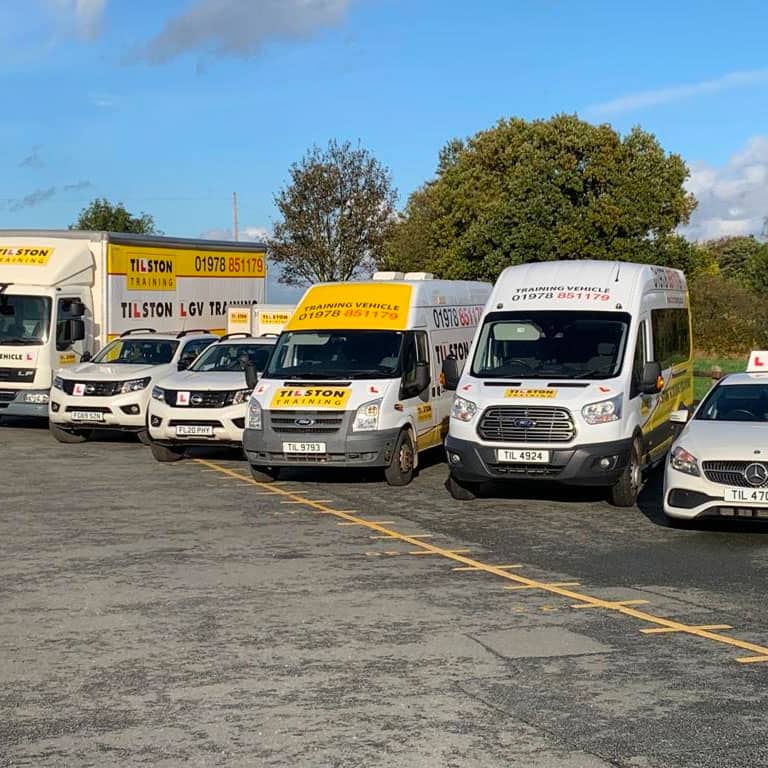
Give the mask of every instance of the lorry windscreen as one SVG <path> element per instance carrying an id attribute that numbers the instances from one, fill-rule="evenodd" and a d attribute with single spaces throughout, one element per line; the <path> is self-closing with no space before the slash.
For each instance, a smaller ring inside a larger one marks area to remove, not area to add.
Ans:
<path id="1" fill-rule="evenodd" d="M 51 299 L 46 297 L 22 295 L 10 295 L 3 292 L 0 296 L 0 345 L 42 345 L 48 338 L 51 313 Z"/>
<path id="2" fill-rule="evenodd" d="M 272 344 L 238 344 L 216 343 L 204 350 L 190 367 L 189 371 L 202 372 L 243 372 L 247 364 L 252 364 L 258 372 L 264 371 L 270 353 L 273 348 Z"/>
<path id="3" fill-rule="evenodd" d="M 289 379 L 293 378 L 382 379 L 400 377 L 400 353 L 404 332 L 373 330 L 340 330 L 335 331 L 307 331 L 285 332 L 280 336 L 265 373 L 265 377 Z"/>
<path id="4" fill-rule="evenodd" d="M 481 329 L 472 365 L 472 375 L 481 378 L 510 378 L 607 379 L 617 376 L 621 369 L 627 342 L 631 318 L 627 313 L 568 310 L 556 311 L 523 311 L 491 313 L 487 316 Z"/>
<path id="5" fill-rule="evenodd" d="M 178 341 L 172 340 L 127 339 L 121 338 L 113 341 L 95 355 L 92 362 L 98 364 L 123 364 L 160 365 L 170 363 L 178 346 Z"/>

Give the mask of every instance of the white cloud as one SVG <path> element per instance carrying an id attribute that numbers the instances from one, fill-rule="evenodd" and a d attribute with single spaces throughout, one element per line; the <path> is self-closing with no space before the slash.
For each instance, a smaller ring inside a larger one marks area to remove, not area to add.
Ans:
<path id="1" fill-rule="evenodd" d="M 305 289 L 286 285 L 278 281 L 282 271 L 279 266 L 268 261 L 268 267 L 266 291 L 267 302 L 274 304 L 294 304 L 298 302 Z M 263 241 L 270 235 L 270 231 L 263 227 L 251 227 L 240 228 L 239 235 L 239 240 L 255 242 Z M 232 229 L 224 228 L 213 228 L 199 235 L 202 239 L 225 240 L 233 240 L 233 234 Z"/>
<path id="2" fill-rule="evenodd" d="M 701 94 L 714 93 L 768 82 L 768 69 L 732 72 L 716 79 L 629 94 L 606 102 L 591 105 L 585 108 L 585 114 L 597 117 L 612 115 L 658 105 L 681 101 Z"/>
<path id="3" fill-rule="evenodd" d="M 698 205 L 691 218 L 690 224 L 680 231 L 691 239 L 704 240 L 727 236 L 761 234 L 768 212 L 768 135 L 752 137 L 745 149 L 733 155 L 725 165 L 717 167 L 704 164 L 692 164 L 691 175 L 685 187 L 696 196 Z"/>
<path id="4" fill-rule="evenodd" d="M 50 4 L 63 16 L 68 23 L 73 24 L 78 34 L 85 39 L 94 39 L 99 36 L 103 16 L 106 10 L 107 0 L 49 0 Z"/>
<path id="5" fill-rule="evenodd" d="M 227 56 L 245 58 L 258 54 L 265 43 L 275 40 L 293 40 L 310 38 L 322 28 L 342 23 L 351 0 L 197 0 L 185 12 L 169 20 L 158 34 L 146 43 L 137 57 L 158 65 L 187 53 L 209 54 L 218 57 Z"/>

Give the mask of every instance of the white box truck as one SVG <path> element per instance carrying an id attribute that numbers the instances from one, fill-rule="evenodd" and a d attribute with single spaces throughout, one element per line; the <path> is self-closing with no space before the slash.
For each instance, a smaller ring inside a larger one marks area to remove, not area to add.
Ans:
<path id="1" fill-rule="evenodd" d="M 229 303 L 264 303 L 267 252 L 264 244 L 199 240 L 98 232 L 39 230 L 0 230 L 0 416 L 48 416 L 49 392 L 55 370 L 84 362 L 98 349 L 124 332 L 149 327 L 161 333 L 202 327 L 219 334 L 226 332 L 227 310 Z"/>
<path id="2" fill-rule="evenodd" d="M 284 467 L 315 467 L 382 468 L 390 485 L 408 484 L 418 463 L 418 452 L 443 444 L 453 393 L 446 391 L 439 378 L 442 361 L 450 355 L 465 357 L 492 286 L 479 282 L 434 280 L 429 273 L 400 273 L 382 272 L 369 281 L 319 284 L 309 288 L 280 336 L 261 379 L 248 381 L 256 387 L 250 400 L 243 443 L 254 478 L 264 481 L 276 478 Z"/>
<path id="3" fill-rule="evenodd" d="M 527 264 L 507 268 L 499 275 L 465 365 L 455 358 L 446 362 L 443 372 L 449 387 L 456 390 L 446 442 L 450 491 L 456 499 L 472 499 L 484 481 L 550 480 L 565 484 L 607 487 L 616 506 L 634 505 L 645 468 L 662 461 L 673 439 L 672 411 L 693 406 L 692 350 L 686 279 L 681 271 L 660 266 L 602 261 L 576 260 Z"/>

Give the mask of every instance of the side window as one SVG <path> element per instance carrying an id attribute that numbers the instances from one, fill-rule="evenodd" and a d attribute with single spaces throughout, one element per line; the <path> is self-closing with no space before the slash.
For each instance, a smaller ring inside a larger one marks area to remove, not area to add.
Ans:
<path id="1" fill-rule="evenodd" d="M 68 321 L 75 317 L 71 312 L 72 298 L 59 298 L 57 302 L 56 311 L 56 347 L 57 351 L 64 351 L 70 349 L 72 344 L 68 337 L 68 329 L 69 331 Z"/>
<path id="2" fill-rule="evenodd" d="M 651 311 L 654 357 L 659 363 L 663 369 L 688 360 L 690 356 L 690 339 L 688 315 L 688 309 L 660 309 Z"/>
<path id="3" fill-rule="evenodd" d="M 635 397 L 639 392 L 642 379 L 643 369 L 647 359 L 646 330 L 646 323 L 644 320 L 638 328 L 636 345 L 633 363 L 631 382 L 631 391 L 630 396 Z"/>
<path id="4" fill-rule="evenodd" d="M 199 339 L 188 342 L 184 347 L 180 355 L 180 359 L 191 361 L 195 358 L 206 348 L 211 344 L 213 340 L 207 339 Z"/>
<path id="5" fill-rule="evenodd" d="M 402 360 L 402 372 L 401 397 L 414 397 L 420 393 L 416 390 L 417 370 L 417 363 L 424 363 L 429 364 L 429 357 L 428 338 L 426 332 L 408 332 L 403 343 Z"/>

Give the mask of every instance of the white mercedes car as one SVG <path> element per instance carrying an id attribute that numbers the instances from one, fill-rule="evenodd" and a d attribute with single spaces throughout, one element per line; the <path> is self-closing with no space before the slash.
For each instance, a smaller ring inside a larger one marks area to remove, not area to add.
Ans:
<path id="1" fill-rule="evenodd" d="M 664 484 L 664 513 L 673 519 L 713 518 L 768 518 L 768 373 L 758 372 L 768 369 L 768 352 L 758 352 L 751 355 L 747 373 L 727 375 L 713 387 L 690 418 L 686 410 L 672 413 L 672 420 L 685 425 L 673 443 L 666 465 Z"/>
<path id="2" fill-rule="evenodd" d="M 245 370 L 248 365 L 258 374 L 263 371 L 277 339 L 273 337 L 252 337 L 246 333 L 234 333 L 223 337 L 206 349 L 189 369 L 163 378 L 152 389 L 149 411 L 149 432 L 153 456 L 160 462 L 175 461 L 182 458 L 187 447 L 204 445 L 241 446 L 248 403 L 252 388 L 247 387 Z"/>

